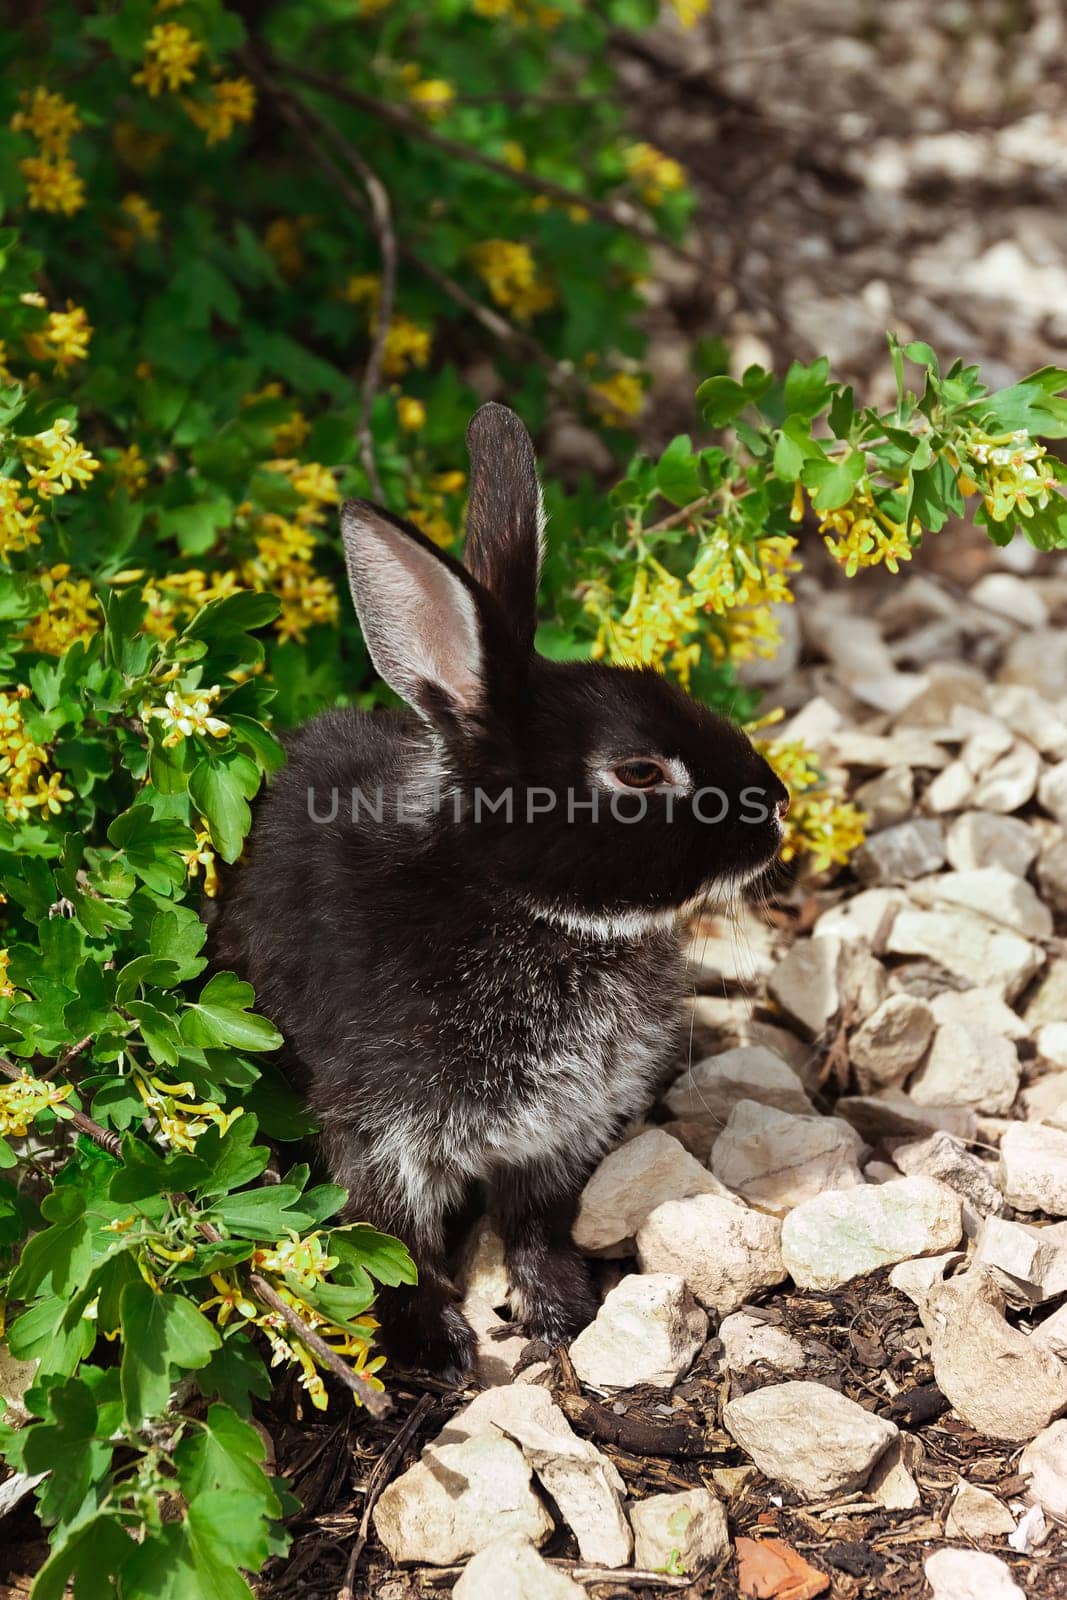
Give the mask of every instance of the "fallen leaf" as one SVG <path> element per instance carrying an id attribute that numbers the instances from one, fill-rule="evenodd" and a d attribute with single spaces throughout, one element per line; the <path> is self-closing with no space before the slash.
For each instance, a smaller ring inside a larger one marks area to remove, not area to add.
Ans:
<path id="1" fill-rule="evenodd" d="M 829 1576 L 812 1567 L 794 1548 L 782 1540 L 773 1538 L 760 1541 L 739 1537 L 735 1540 L 740 1594 L 753 1600 L 812 1600 L 830 1587 Z"/>

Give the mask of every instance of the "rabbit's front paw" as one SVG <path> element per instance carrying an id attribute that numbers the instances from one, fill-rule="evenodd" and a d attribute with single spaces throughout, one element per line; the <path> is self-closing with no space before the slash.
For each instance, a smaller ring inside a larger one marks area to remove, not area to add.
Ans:
<path id="1" fill-rule="evenodd" d="M 568 1250 L 541 1257 L 536 1263 L 509 1260 L 509 1270 L 513 1284 L 513 1310 L 528 1335 L 552 1345 L 568 1342 L 593 1320 L 598 1310 L 598 1300 L 593 1288 L 585 1260 L 575 1251 Z"/>
<path id="2" fill-rule="evenodd" d="M 476 1351 L 476 1336 L 465 1316 L 451 1300 L 431 1294 L 409 1295 L 404 1302 L 389 1308 L 383 1316 L 383 1339 L 390 1358 L 402 1367 L 423 1369 L 440 1376 L 447 1381 L 459 1382 L 472 1367 Z"/>

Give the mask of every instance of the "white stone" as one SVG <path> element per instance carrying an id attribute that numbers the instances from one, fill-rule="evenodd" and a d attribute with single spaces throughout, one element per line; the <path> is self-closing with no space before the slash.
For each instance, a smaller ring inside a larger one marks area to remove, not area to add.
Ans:
<path id="1" fill-rule="evenodd" d="M 1047 759 L 1055 762 L 1067 757 L 1067 723 L 1051 702 L 1042 696 L 1033 688 L 1022 685 L 1001 684 L 992 686 L 990 694 L 990 709 L 1016 733 L 1033 745 Z"/>
<path id="2" fill-rule="evenodd" d="M 945 902 L 966 907 L 981 916 L 1010 928 L 1026 937 L 1039 939 L 1051 937 L 1053 918 L 1027 880 L 1001 866 L 991 865 L 964 871 L 947 872 L 923 879 L 912 886 L 911 893 L 918 903 Z"/>
<path id="3" fill-rule="evenodd" d="M 1021 1099 L 1027 1120 L 1047 1123 L 1067 1131 L 1067 1070 L 1046 1073 L 1022 1091 Z"/>
<path id="4" fill-rule="evenodd" d="M 924 1307 L 931 1289 L 943 1281 L 948 1270 L 963 1259 L 962 1251 L 952 1251 L 939 1255 L 912 1259 L 898 1263 L 889 1273 L 889 1283 L 919 1307 Z"/>
<path id="5" fill-rule="evenodd" d="M 1028 1212 L 1040 1210 L 1057 1217 L 1067 1217 L 1067 1132 L 1043 1123 L 1013 1123 L 1004 1135 L 1000 1147 L 1001 1179 L 1006 1202 L 1017 1209 Z"/>
<path id="6" fill-rule="evenodd" d="M 905 1137 L 915 1138 L 942 1128 L 967 1142 L 973 1140 L 977 1130 L 977 1118 L 973 1109 L 965 1106 L 920 1105 L 907 1095 L 895 1090 L 885 1090 L 876 1095 L 862 1096 L 842 1096 L 835 1104 L 835 1113 L 849 1121 L 869 1145 L 876 1144 L 880 1138 Z"/>
<path id="7" fill-rule="evenodd" d="M 1048 1537 L 1050 1530 L 1047 1525 L 1045 1514 L 1041 1506 L 1035 1504 L 1028 1507 L 1007 1539 L 1008 1546 L 1021 1554 L 1032 1555 Z"/>
<path id="8" fill-rule="evenodd" d="M 680 1075 L 666 1095 L 666 1102 L 673 1115 L 679 1118 L 699 1120 L 720 1128 L 725 1126 L 733 1109 L 740 1100 L 757 1101 L 790 1112 L 813 1115 L 815 1109 L 798 1074 L 772 1051 L 761 1046 L 748 1046 L 734 1049 L 700 1060 Z M 685 1198 L 679 1194 L 662 1198 Z"/>
<path id="9" fill-rule="evenodd" d="M 1037 877 L 1041 892 L 1047 904 L 1059 911 L 1067 911 L 1067 838 L 1060 838 L 1043 849 L 1037 863 Z"/>
<path id="10" fill-rule="evenodd" d="M 1035 1344 L 1049 1350 L 1067 1363 L 1067 1303 L 1066 1302 L 1037 1325 L 1030 1337 Z"/>
<path id="11" fill-rule="evenodd" d="M 871 888 L 845 899 L 822 913 L 813 932 L 813 937 L 836 937 L 847 941 L 858 940 L 875 949 L 879 949 L 898 911 L 908 904 L 906 892 L 898 888 Z"/>
<path id="12" fill-rule="evenodd" d="M 514 1441 L 574 1534 L 583 1560 L 608 1566 L 627 1566 L 633 1545 L 623 1506 L 625 1487 L 612 1462 L 590 1442 L 579 1438 L 547 1391 L 537 1385 L 516 1383 L 510 1386 L 486 1389 L 454 1416 L 423 1454 L 423 1462 L 455 1446 L 453 1441 L 498 1438 Z"/>
<path id="13" fill-rule="evenodd" d="M 983 1267 L 996 1282 L 1011 1304 L 1021 1306 L 1037 1305 L 1067 1291 L 1067 1222 L 1041 1228 L 996 1217 L 988 1217 L 976 1238 L 974 1265 Z"/>
<path id="14" fill-rule="evenodd" d="M 651 1211 L 668 1199 L 683 1199 L 698 1193 L 722 1193 L 718 1180 L 678 1142 L 660 1129 L 652 1128 L 623 1144 L 601 1162 L 582 1192 L 573 1231 L 574 1243 L 589 1253 L 610 1256 L 630 1255 L 637 1230 Z"/>
<path id="15" fill-rule="evenodd" d="M 909 730 L 899 731 L 888 737 L 866 732 L 862 729 L 845 728 L 834 733 L 828 744 L 834 760 L 842 766 L 857 766 L 881 770 L 901 764 L 916 768 L 937 770 L 945 766 L 947 758 L 938 744 L 919 733 Z"/>
<path id="16" fill-rule="evenodd" d="M 375 1530 L 394 1562 L 416 1562 L 442 1566 L 457 1563 L 506 1535 L 517 1534 L 541 1545 L 553 1528 L 552 1518 L 531 1485 L 531 1470 L 519 1448 L 506 1438 L 480 1436 L 434 1449 L 384 1489 L 372 1513 Z"/>
<path id="17" fill-rule="evenodd" d="M 1016 574 L 1004 572 L 989 572 L 977 581 L 970 590 L 970 599 L 984 607 L 998 612 L 1018 626 L 1031 627 L 1044 627 L 1049 620 L 1048 609 L 1033 584 Z"/>
<path id="18" fill-rule="evenodd" d="M 892 954 L 925 956 L 972 986 L 989 987 L 1006 1001 L 1021 991 L 1045 962 L 1044 951 L 1012 931 L 993 924 L 961 907 L 936 909 L 905 908 L 898 913 L 889 932 L 886 949 Z"/>
<path id="19" fill-rule="evenodd" d="M 962 1142 L 940 1129 L 924 1139 L 896 1146 L 893 1151 L 893 1161 L 900 1171 L 909 1176 L 926 1176 L 948 1185 L 982 1218 L 998 1212 L 1004 1203 L 995 1178 L 995 1169 L 968 1151 Z"/>
<path id="20" fill-rule="evenodd" d="M 982 1027 L 1007 1038 L 1017 1040 L 1029 1037 L 1030 1028 L 995 991 L 986 988 L 974 987 L 963 990 L 946 990 L 936 995 L 930 1003 L 937 1024 L 956 1022 Z"/>
<path id="21" fill-rule="evenodd" d="M 938 1026 L 926 1060 L 910 1082 L 908 1092 L 917 1103 L 937 1105 L 951 1104 L 970 1105 L 981 1111 L 996 1115 L 1010 1111 L 1018 1091 L 1021 1071 L 1015 1044 L 1001 1034 L 964 1022 L 947 1022 Z"/>
<path id="22" fill-rule="evenodd" d="M 36 1359 L 22 1360 L 12 1355 L 6 1343 L 0 1341 L 0 1402 L 0 1421 L 13 1428 L 25 1426 L 32 1418 L 24 1403 L 24 1396 L 36 1380 L 39 1363 Z"/>
<path id="23" fill-rule="evenodd" d="M 849 1038 L 849 1052 L 858 1086 L 865 1093 L 902 1084 L 923 1058 L 932 1037 L 934 1028 L 934 1014 L 928 1003 L 906 993 L 891 994 Z"/>
<path id="24" fill-rule="evenodd" d="M 608 1293 L 594 1321 L 573 1340 L 570 1353 L 575 1370 L 582 1381 L 599 1388 L 622 1387 L 649 1384 L 669 1388 L 690 1366 L 707 1339 L 708 1317 L 691 1295 L 681 1277 L 669 1274 L 630 1274 Z"/>
<path id="25" fill-rule="evenodd" d="M 752 906 L 743 904 L 729 915 L 716 912 L 699 915 L 691 926 L 689 939 L 683 953 L 688 971 L 705 986 L 717 980 L 750 985 L 765 977 L 776 961 L 776 943 L 780 937 L 772 927 L 760 918 Z"/>
<path id="26" fill-rule="evenodd" d="M 961 872 L 995 866 L 1019 876 L 1025 876 L 1037 855 L 1040 842 L 1027 824 L 1017 818 L 984 811 L 968 811 L 957 817 L 949 829 L 946 839 L 946 855 L 951 866 Z"/>
<path id="27" fill-rule="evenodd" d="M 945 1524 L 945 1534 L 950 1537 L 967 1538 L 975 1540 L 1006 1535 L 1014 1530 L 1015 1520 L 1007 1506 L 992 1492 L 961 1479 L 950 1506 Z"/>
<path id="28" fill-rule="evenodd" d="M 1041 978 L 1026 1002 L 1023 1012 L 1028 1027 L 1032 1030 L 1046 1023 L 1062 1021 L 1067 1015 L 1067 958 L 1054 956 L 1050 960 Z"/>
<path id="29" fill-rule="evenodd" d="M 922 1502 L 921 1494 L 908 1463 L 921 1459 L 921 1446 L 913 1436 L 901 1434 L 890 1445 L 874 1466 L 863 1493 L 864 1499 L 890 1510 L 910 1510 L 918 1508 Z"/>
<path id="30" fill-rule="evenodd" d="M 1036 750 L 1024 740 L 1016 740 L 1009 751 L 983 770 L 972 791 L 971 801 L 976 808 L 1006 814 L 1020 809 L 1035 793 L 1041 768 L 1041 760 Z M 967 761 L 966 746 L 963 759 Z"/>
<path id="31" fill-rule="evenodd" d="M 757 1208 L 782 1216 L 802 1201 L 829 1188 L 840 1189 L 864 1183 L 858 1160 L 864 1144 L 853 1128 L 839 1117 L 797 1116 L 751 1100 L 742 1100 L 734 1107 L 727 1125 L 712 1147 L 711 1169 L 725 1186 Z"/>
<path id="32" fill-rule="evenodd" d="M 1018 1461 L 1018 1472 L 1030 1479 L 1027 1496 L 1030 1501 L 1039 1505 L 1047 1515 L 1061 1522 L 1067 1522 L 1067 1421 L 1061 1420 L 1052 1423 L 1027 1444 Z"/>
<path id="33" fill-rule="evenodd" d="M 1014 1581 L 1007 1565 L 998 1557 L 972 1549 L 942 1548 L 926 1556 L 924 1560 L 924 1571 L 932 1592 L 932 1600 L 1026 1600 L 1024 1593 Z"/>
<path id="34" fill-rule="evenodd" d="M 747 1308 L 722 1318 L 717 1334 L 722 1343 L 726 1367 L 732 1371 L 741 1371 L 760 1362 L 780 1372 L 803 1371 L 808 1358 L 801 1344 L 790 1334 L 768 1318 L 759 1308 Z"/>
<path id="35" fill-rule="evenodd" d="M 923 797 L 923 808 L 935 815 L 945 815 L 960 811 L 973 801 L 975 790 L 975 778 L 961 760 L 956 760 L 939 772 L 927 787 Z"/>
<path id="36" fill-rule="evenodd" d="M 780 1283 L 786 1275 L 780 1248 L 781 1224 L 777 1219 L 714 1195 L 703 1195 L 659 1206 L 646 1220 L 636 1237 L 640 1269 L 647 1273 L 665 1272 L 680 1275 L 702 1305 L 723 1315 L 738 1309 L 758 1289 Z"/>
<path id="37" fill-rule="evenodd" d="M 958 1414 L 972 1426 L 993 1439 L 1026 1441 L 1067 1408 L 1067 1366 L 1050 1351 L 1005 1321 L 1003 1293 L 980 1268 L 932 1287 L 921 1312 L 931 1341 L 931 1356 L 936 1382 Z"/>
<path id="38" fill-rule="evenodd" d="M 900 822 L 912 814 L 914 806 L 914 781 L 911 769 L 903 764 L 889 769 L 859 786 L 853 796 L 855 803 L 867 816 L 871 827 L 879 831 Z"/>
<path id="39" fill-rule="evenodd" d="M 789 1020 L 802 1030 L 805 1036 L 812 1039 L 822 1036 L 841 1008 L 841 990 L 839 979 L 842 945 L 840 940 L 824 936 L 817 939 L 799 940 L 787 953 L 770 975 L 767 986 L 769 997 Z"/>
<path id="40" fill-rule="evenodd" d="M 1013 750 L 1014 743 L 1010 730 L 997 720 L 983 713 L 977 713 L 967 708 L 959 708 L 952 720 L 958 730 L 968 734 L 963 743 L 961 759 L 976 778 L 982 777 Z"/>
<path id="41" fill-rule="evenodd" d="M 474 1370 L 480 1382 L 487 1387 L 513 1382 L 529 1341 L 527 1335 L 504 1318 L 478 1294 L 469 1291 L 462 1300 L 462 1311 L 474 1332 L 477 1341 L 474 1359 Z"/>
<path id="42" fill-rule="evenodd" d="M 940 1253 L 958 1244 L 962 1234 L 960 1197 L 949 1188 L 927 1177 L 908 1177 L 892 1183 L 824 1193 L 796 1207 L 783 1222 L 781 1255 L 794 1282 L 801 1288 L 831 1289 L 877 1268 L 922 1255 Z"/>
<path id="43" fill-rule="evenodd" d="M 633 1504 L 630 1515 L 634 1534 L 634 1565 L 638 1570 L 693 1574 L 726 1554 L 730 1548 L 726 1513 L 720 1501 L 706 1488 L 694 1488 L 676 1493 L 652 1495 Z"/>
<path id="44" fill-rule="evenodd" d="M 499 1310 L 509 1305 L 510 1291 L 502 1238 L 487 1217 L 481 1217 L 473 1227 L 466 1243 L 458 1275 L 459 1283 L 464 1294 L 471 1293 L 494 1309 Z"/>
<path id="45" fill-rule="evenodd" d="M 1039 1029 L 1035 1037 L 1035 1042 L 1038 1053 L 1042 1060 L 1056 1067 L 1067 1068 L 1067 1022 L 1047 1023 Z"/>
<path id="46" fill-rule="evenodd" d="M 876 1462 L 898 1435 L 897 1427 L 822 1384 L 800 1380 L 755 1390 L 728 1403 L 723 1412 L 724 1427 L 764 1474 L 811 1500 L 862 1488 Z"/>
<path id="47" fill-rule="evenodd" d="M 530 1542 L 521 1536 L 513 1535 L 496 1541 L 474 1556 L 452 1590 L 453 1600 L 584 1600 L 586 1591 L 565 1573 L 549 1566 Z"/>
<path id="48" fill-rule="evenodd" d="M 937 871 L 946 859 L 941 825 L 931 817 L 907 820 L 870 835 L 852 857 L 851 864 L 859 880 L 866 884 L 882 884 L 915 879 Z"/>
<path id="49" fill-rule="evenodd" d="M 1042 776 L 1038 785 L 1038 800 L 1041 807 L 1059 823 L 1061 827 L 1067 828 L 1067 758 L 1046 770 Z"/>

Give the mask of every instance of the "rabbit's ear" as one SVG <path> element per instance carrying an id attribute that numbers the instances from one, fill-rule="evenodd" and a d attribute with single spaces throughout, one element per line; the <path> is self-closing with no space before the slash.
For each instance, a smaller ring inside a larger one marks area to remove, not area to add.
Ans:
<path id="1" fill-rule="evenodd" d="M 477 411 L 468 427 L 467 442 L 471 465 L 464 560 L 467 568 L 499 604 L 521 649 L 532 649 L 536 622 L 537 592 L 542 552 L 544 514 L 532 441 L 522 421 L 507 407 L 488 402 Z"/>
<path id="2" fill-rule="evenodd" d="M 465 717 L 478 714 L 484 703 L 484 651 L 478 599 L 474 585 L 459 564 L 439 551 L 414 528 L 402 523 L 369 502 L 351 499 L 341 507 L 341 526 L 351 592 L 369 654 L 380 676 L 414 709 L 433 722 L 444 713 Z"/>

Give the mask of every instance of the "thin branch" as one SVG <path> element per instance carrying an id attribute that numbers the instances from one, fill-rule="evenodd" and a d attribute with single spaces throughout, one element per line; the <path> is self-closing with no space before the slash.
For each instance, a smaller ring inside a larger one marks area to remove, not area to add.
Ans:
<path id="1" fill-rule="evenodd" d="M 609 225 L 634 234 L 651 244 L 659 245 L 695 263 L 698 259 L 684 247 L 671 240 L 631 202 L 623 200 L 601 200 L 523 169 L 516 169 L 468 144 L 438 132 L 406 108 L 394 102 L 386 101 L 346 84 L 339 84 L 329 77 L 274 56 L 273 63 L 282 74 L 374 116 L 397 130 L 434 147 L 454 159 L 483 169 L 531 192 L 548 197 L 563 205 L 580 207 Z"/>
<path id="2" fill-rule="evenodd" d="M 368 1540 L 371 1515 L 380 1496 L 392 1477 L 393 1470 L 401 1458 L 408 1443 L 421 1425 L 427 1413 L 435 1404 L 433 1394 L 425 1393 L 421 1397 L 376 1463 L 367 1484 L 364 1506 L 357 1534 L 350 1553 L 343 1582 L 336 1600 L 355 1600 L 355 1577 L 358 1563 Z"/>
<path id="3" fill-rule="evenodd" d="M 366 1378 L 352 1370 L 277 1292 L 261 1274 L 253 1272 L 249 1276 L 250 1285 L 257 1298 L 282 1317 L 292 1331 L 334 1376 L 356 1395 L 373 1417 L 380 1418 L 387 1414 L 393 1405 L 390 1399 L 372 1388 Z M 121 1138 L 78 1110 L 61 1117 L 112 1155 L 118 1157 L 121 1152 Z M 210 1222 L 203 1220 L 197 1223 L 198 1232 L 209 1242 L 220 1243 L 224 1238 Z M 24 1075 L 13 1063 L 0 1056 L 0 1073 L 13 1081 L 19 1081 Z M 180 1202 L 187 1197 L 176 1193 L 173 1198 Z"/>
<path id="4" fill-rule="evenodd" d="M 659 521 L 645 528 L 638 530 L 642 538 L 671 530 L 685 522 L 712 503 L 715 498 L 713 494 L 706 494 L 697 498 L 673 512 Z"/>

